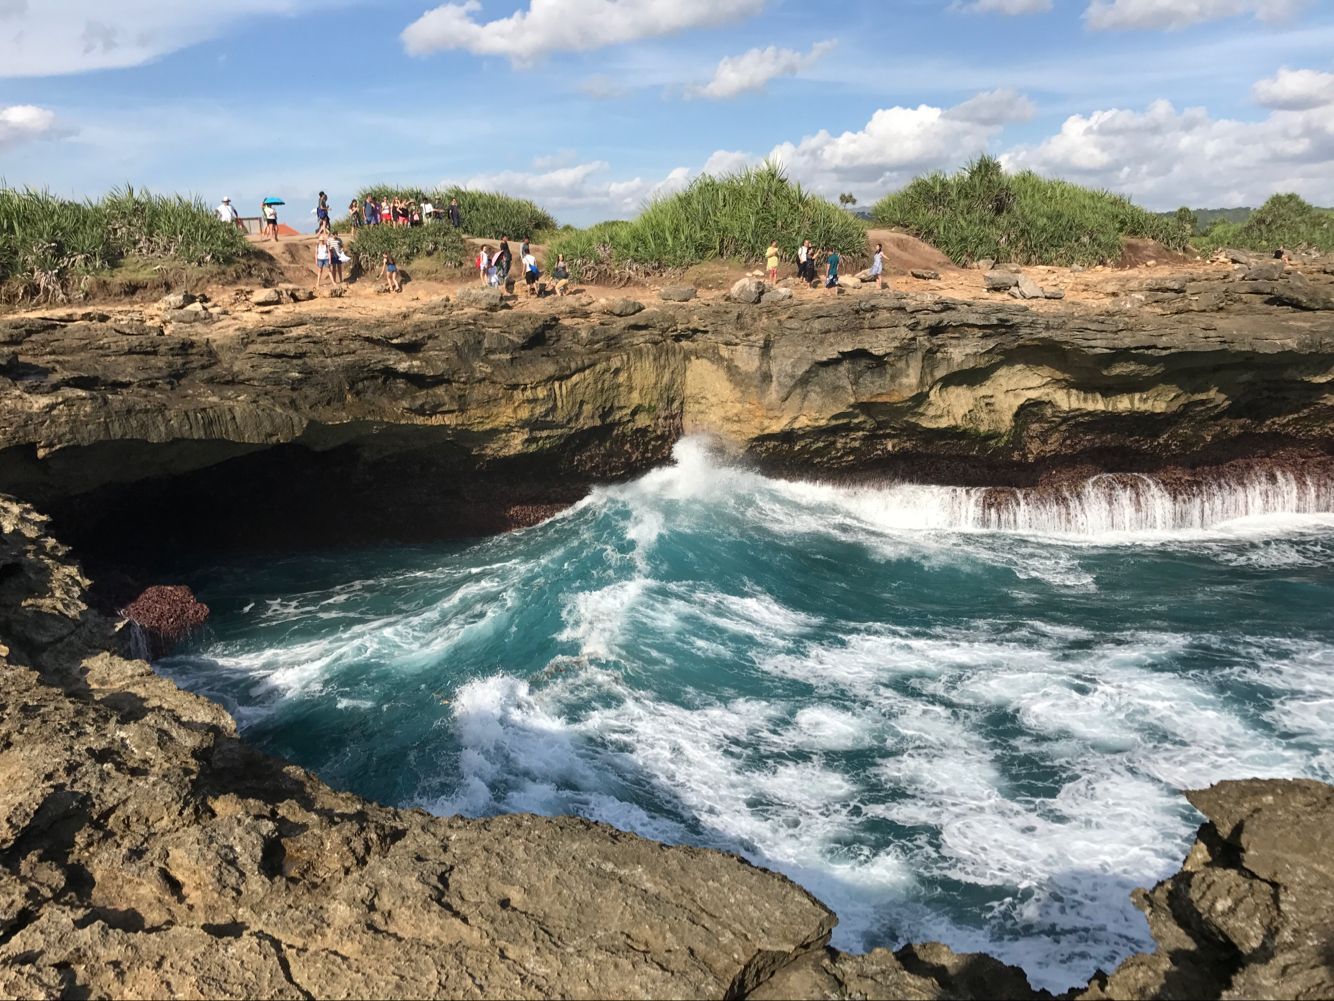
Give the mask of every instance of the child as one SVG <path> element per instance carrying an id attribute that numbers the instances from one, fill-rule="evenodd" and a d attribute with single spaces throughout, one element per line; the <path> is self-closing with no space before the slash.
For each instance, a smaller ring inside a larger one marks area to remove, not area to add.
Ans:
<path id="1" fill-rule="evenodd" d="M 771 241 L 766 253 L 766 259 L 767 277 L 770 284 L 776 284 L 779 262 L 779 250 L 776 241 Z"/>
<path id="2" fill-rule="evenodd" d="M 391 292 L 401 292 L 401 286 L 398 273 L 398 269 L 395 261 L 391 255 L 386 252 L 383 256 L 382 273 L 386 281 L 386 291 Z"/>

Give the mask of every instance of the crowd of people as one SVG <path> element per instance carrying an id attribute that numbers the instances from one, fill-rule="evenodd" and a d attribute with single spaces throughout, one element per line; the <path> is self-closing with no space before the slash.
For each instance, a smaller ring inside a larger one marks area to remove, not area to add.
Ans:
<path id="1" fill-rule="evenodd" d="M 378 196 L 369 193 L 363 201 L 354 198 L 347 208 L 353 227 L 380 225 L 417 226 L 434 220 L 445 221 L 454 229 L 462 228 L 462 211 L 457 197 L 451 197 L 448 205 L 442 208 L 436 206 L 427 198 L 419 202 L 403 197 Z"/>

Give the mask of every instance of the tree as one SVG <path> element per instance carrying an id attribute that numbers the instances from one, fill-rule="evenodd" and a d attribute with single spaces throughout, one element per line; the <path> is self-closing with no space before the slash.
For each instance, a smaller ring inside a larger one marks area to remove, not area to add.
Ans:
<path id="1" fill-rule="evenodd" d="M 846 192 L 839 195 L 839 204 L 846 207 L 851 206 L 855 206 L 857 203 L 857 198 L 850 192 Z"/>

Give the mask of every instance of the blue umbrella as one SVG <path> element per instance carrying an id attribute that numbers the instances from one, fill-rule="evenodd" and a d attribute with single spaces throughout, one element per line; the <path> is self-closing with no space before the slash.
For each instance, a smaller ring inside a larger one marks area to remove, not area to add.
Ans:
<path id="1" fill-rule="evenodd" d="M 263 200 L 263 205 L 273 205 L 278 206 L 285 205 L 285 203 L 282 199 L 275 197 L 269 197 Z"/>

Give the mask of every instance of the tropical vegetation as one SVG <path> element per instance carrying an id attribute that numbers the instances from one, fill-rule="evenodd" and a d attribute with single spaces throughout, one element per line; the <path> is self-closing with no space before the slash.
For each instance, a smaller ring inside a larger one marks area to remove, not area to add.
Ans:
<path id="1" fill-rule="evenodd" d="M 437 209 L 443 211 L 453 197 L 460 202 L 462 229 L 465 234 L 479 238 L 498 239 L 505 235 L 517 240 L 526 237 L 536 240 L 539 235 L 557 229 L 556 220 L 546 211 L 530 200 L 490 191 L 471 190 L 455 186 L 431 190 L 382 184 L 367 186 L 357 193 L 358 203 L 363 205 L 368 196 L 373 195 L 378 199 L 403 199 L 419 204 L 427 200 Z"/>
<path id="2" fill-rule="evenodd" d="M 1217 221 L 1195 241 L 1200 250 L 1209 251 L 1221 247 L 1268 251 L 1281 246 L 1293 251 L 1312 250 L 1328 253 L 1334 252 L 1334 210 L 1315 207 L 1294 193 L 1275 194 L 1240 222 Z"/>

